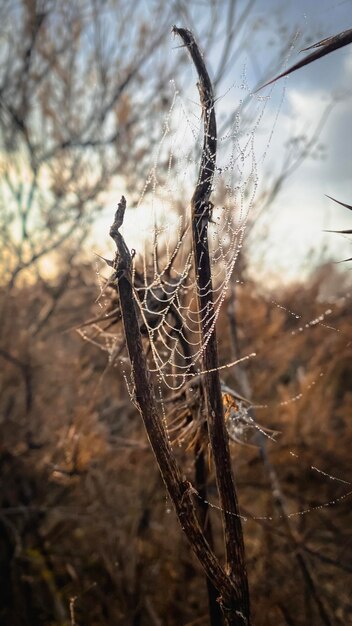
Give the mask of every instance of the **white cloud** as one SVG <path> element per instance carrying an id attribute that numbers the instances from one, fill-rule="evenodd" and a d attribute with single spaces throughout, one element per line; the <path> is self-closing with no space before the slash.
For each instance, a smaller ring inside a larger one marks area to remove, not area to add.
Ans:
<path id="1" fill-rule="evenodd" d="M 331 98 L 325 90 L 307 90 L 289 89 L 287 93 L 287 100 L 290 108 L 291 116 L 295 119 L 297 118 L 301 124 L 317 122 L 324 112 Z"/>

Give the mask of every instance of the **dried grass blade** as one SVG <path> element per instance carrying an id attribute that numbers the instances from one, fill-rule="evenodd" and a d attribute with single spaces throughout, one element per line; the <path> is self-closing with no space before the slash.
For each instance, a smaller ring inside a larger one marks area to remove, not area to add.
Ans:
<path id="1" fill-rule="evenodd" d="M 350 210 L 352 210 L 352 205 L 347 204 L 340 201 L 326 194 L 325 194 L 327 198 L 328 198 L 340 205 Z"/>
<path id="2" fill-rule="evenodd" d="M 257 91 L 275 82 L 279 79 L 282 78 L 320 58 L 340 48 L 352 43 L 352 29 L 350 29 L 340 33 L 337 35 L 326 38 L 300 51 L 302 52 L 313 49 L 315 50 L 306 57 L 289 68 L 271 80 L 267 82 L 256 90 Z"/>

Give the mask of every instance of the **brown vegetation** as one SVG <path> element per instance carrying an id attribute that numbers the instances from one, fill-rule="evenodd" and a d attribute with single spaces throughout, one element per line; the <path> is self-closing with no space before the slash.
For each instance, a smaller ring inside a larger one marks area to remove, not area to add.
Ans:
<path id="1" fill-rule="evenodd" d="M 137 413 L 126 391 L 120 368 L 109 367 L 104 353 L 66 329 L 86 319 L 96 294 L 90 269 L 80 268 L 47 324 L 35 333 L 35 326 L 50 304 L 50 295 L 39 285 L 13 292 L 2 300 L 1 435 L 1 624 L 70 624 L 70 608 L 77 624 L 190 624 L 202 615 L 199 623 L 207 623 L 206 593 L 201 573 L 179 531 Z M 270 460 L 274 466 L 290 513 L 310 509 L 310 513 L 290 518 L 331 624 L 346 624 L 352 616 L 348 587 L 351 571 L 350 499 L 343 497 L 352 487 L 329 478 L 310 467 L 349 481 L 349 450 L 352 443 L 351 416 L 351 335 L 348 297 L 325 289 L 336 281 L 336 275 L 325 267 L 308 287 L 292 287 L 273 295 L 261 295 L 255 285 L 248 282 L 238 290 L 239 340 L 243 354 L 256 350 L 257 356 L 247 369 L 255 404 L 268 404 L 268 408 L 256 409 L 259 423 L 280 432 L 276 443 L 267 440 Z M 255 624 L 320 624 L 320 617 L 292 551 L 283 520 L 279 519 L 270 483 L 257 448 L 232 443 L 232 454 L 238 479 L 241 513 L 248 518 L 244 529 Z M 231 345 L 225 311 L 221 323 L 220 357 L 225 363 Z M 224 382 L 236 388 L 236 368 L 224 371 Z M 193 455 L 179 449 L 187 472 L 192 473 Z M 220 530 L 218 510 L 211 509 L 217 544 Z M 325 319 L 306 328 L 305 323 L 314 322 L 327 308 L 333 311 Z M 217 505 L 215 492 L 210 484 L 209 500 Z M 299 320 L 288 311 L 304 315 Z M 252 520 L 253 515 L 272 519 Z M 335 500 L 331 506 L 314 508 Z"/>
<path id="2" fill-rule="evenodd" d="M 142 272 L 118 232 L 121 219 L 111 231 L 119 251 L 112 265 L 115 274 L 100 294 L 98 314 L 93 304 L 97 290 L 91 269 L 77 260 L 91 223 L 117 174 L 125 179 L 126 189 L 144 176 L 151 148 L 160 138 L 145 128 L 170 106 L 165 85 L 174 69 L 156 61 L 166 31 L 161 19 L 158 32 L 138 22 L 129 54 L 130 24 L 140 6 L 116 0 L 106 12 L 83 2 L 76 11 L 68 1 L 57 11 L 52 4 L 23 0 L 15 13 L 8 2 L 0 10 L 3 20 L 3 50 L 7 53 L 0 77 L 1 187 L 1 218 L 0 385 L 0 624 L 17 626 L 144 625 L 249 624 L 249 606 L 242 534 L 243 525 L 254 625 L 347 624 L 352 616 L 348 587 L 351 571 L 349 448 L 351 442 L 351 330 L 348 323 L 349 294 L 332 266 L 321 267 L 309 284 L 292 286 L 270 294 L 246 278 L 244 266 L 235 266 L 241 287 L 233 281 L 216 325 L 220 335 L 217 355 L 211 269 L 207 238 L 216 155 L 216 128 L 212 85 L 190 30 L 175 29 L 188 48 L 199 73 L 204 132 L 200 171 L 192 201 L 194 272 L 188 259 L 185 273 L 177 273 L 177 246 L 164 271 L 159 272 L 160 251 L 155 241 L 153 263 L 156 280 L 147 286 Z M 146 360 L 161 337 L 149 332 L 172 317 L 164 349 L 179 339 L 180 351 L 166 362 L 176 370 L 182 358 L 190 378 L 174 395 L 166 385 L 161 403 L 162 367 L 150 376 L 161 396 L 154 399 Z M 309 153 L 326 118 L 325 112 L 314 134 L 264 194 L 264 207 L 269 205 L 288 176 Z M 281 75 L 285 75 L 351 41 L 351 30 L 311 46 L 319 49 Z M 216 85 L 232 58 L 233 27 L 225 35 Z M 41 260 L 53 258 L 67 259 L 53 280 L 45 280 Z M 194 360 L 190 340 L 198 331 L 186 324 L 196 314 L 200 330 L 200 351 Z M 120 30 L 119 47 L 106 36 L 113 16 Z M 193 557 L 176 521 L 171 501 L 200 562 Z M 256 357 L 231 367 L 228 360 L 254 353 Z M 159 464 L 169 496 L 156 469 L 149 441 Z M 210 25 L 208 44 L 216 39 L 216 21 Z M 207 592 L 200 563 L 207 575 L 210 618 L 207 609 Z M 234 20 L 234 2 L 228 2 L 228 17 Z M 93 68 L 93 82 L 86 81 L 86 67 Z M 156 80 L 149 81 L 148 64 L 152 63 Z M 186 226 L 179 243 L 190 243 Z M 181 309 L 192 313 L 183 326 Z M 194 366 L 198 358 L 203 371 L 198 375 Z M 147 437 L 136 410 L 144 417 Z M 174 3 L 171 15 L 178 15 L 179 5 Z M 126 333 L 127 317 L 135 325 Z M 158 106 L 149 93 L 159 93 Z M 252 9 L 250 1 L 239 21 Z M 192 294 L 184 288 L 189 276 Z M 10 29 L 15 15 L 19 28 Z"/>

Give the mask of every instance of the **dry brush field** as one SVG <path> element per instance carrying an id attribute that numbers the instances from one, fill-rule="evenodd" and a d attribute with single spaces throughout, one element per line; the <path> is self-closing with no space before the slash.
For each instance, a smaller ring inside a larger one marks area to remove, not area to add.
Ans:
<path id="1" fill-rule="evenodd" d="M 130 401 L 120 367 L 109 366 L 106 354 L 71 330 L 97 314 L 95 276 L 90 266 L 71 271 L 65 293 L 55 302 L 55 284 L 50 291 L 39 283 L 1 295 L 1 408 L 0 623 L 7 626 L 145 624 L 208 624 L 206 590 L 202 574 L 181 533 L 154 461 L 138 412 Z M 279 433 L 265 446 L 288 514 L 309 511 L 289 518 L 295 545 L 287 529 L 287 519 L 280 515 L 270 476 L 257 447 L 232 442 L 231 450 L 237 481 L 245 538 L 254 625 L 321 623 L 320 602 L 331 624 L 348 624 L 352 614 L 349 590 L 352 563 L 350 503 L 350 468 L 352 391 L 350 297 L 330 265 L 318 271 L 309 284 L 292 286 L 273 293 L 262 293 L 256 284 L 248 280 L 237 291 L 238 339 L 243 355 L 255 351 L 257 356 L 246 365 L 259 425 Z M 226 362 L 230 348 L 230 331 L 225 304 L 220 322 L 220 362 Z M 181 446 L 177 452 L 188 475 L 192 477 L 194 457 Z M 223 382 L 236 389 L 236 367 L 222 371 Z M 218 509 L 211 510 L 216 545 L 221 535 Z M 302 555 L 311 576 L 308 583 L 296 554 Z M 216 505 L 216 492 L 210 479 L 209 500 Z M 328 477 L 344 479 L 348 484 Z"/>

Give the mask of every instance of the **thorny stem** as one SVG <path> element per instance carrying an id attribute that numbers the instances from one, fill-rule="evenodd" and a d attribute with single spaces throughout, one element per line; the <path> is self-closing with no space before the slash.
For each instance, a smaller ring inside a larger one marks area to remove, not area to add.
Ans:
<path id="1" fill-rule="evenodd" d="M 226 553 L 226 570 L 236 590 L 226 608 L 225 617 L 229 625 L 236 626 L 250 623 L 249 593 L 244 551 L 243 535 L 232 469 L 227 431 L 225 427 L 220 379 L 218 371 L 218 361 L 217 342 L 215 328 L 210 330 L 210 324 L 214 318 L 214 306 L 212 296 L 212 278 L 208 239 L 208 225 L 211 214 L 212 205 L 210 201 L 216 158 L 217 134 L 212 84 L 202 56 L 191 31 L 173 26 L 173 32 L 181 37 L 190 54 L 198 74 L 199 80 L 198 86 L 204 122 L 204 139 L 198 180 L 192 199 L 192 220 L 193 250 L 195 266 L 200 329 L 204 348 L 203 355 L 204 380 L 209 436 L 222 512 Z M 202 317 L 202 311 L 207 313 Z"/>

